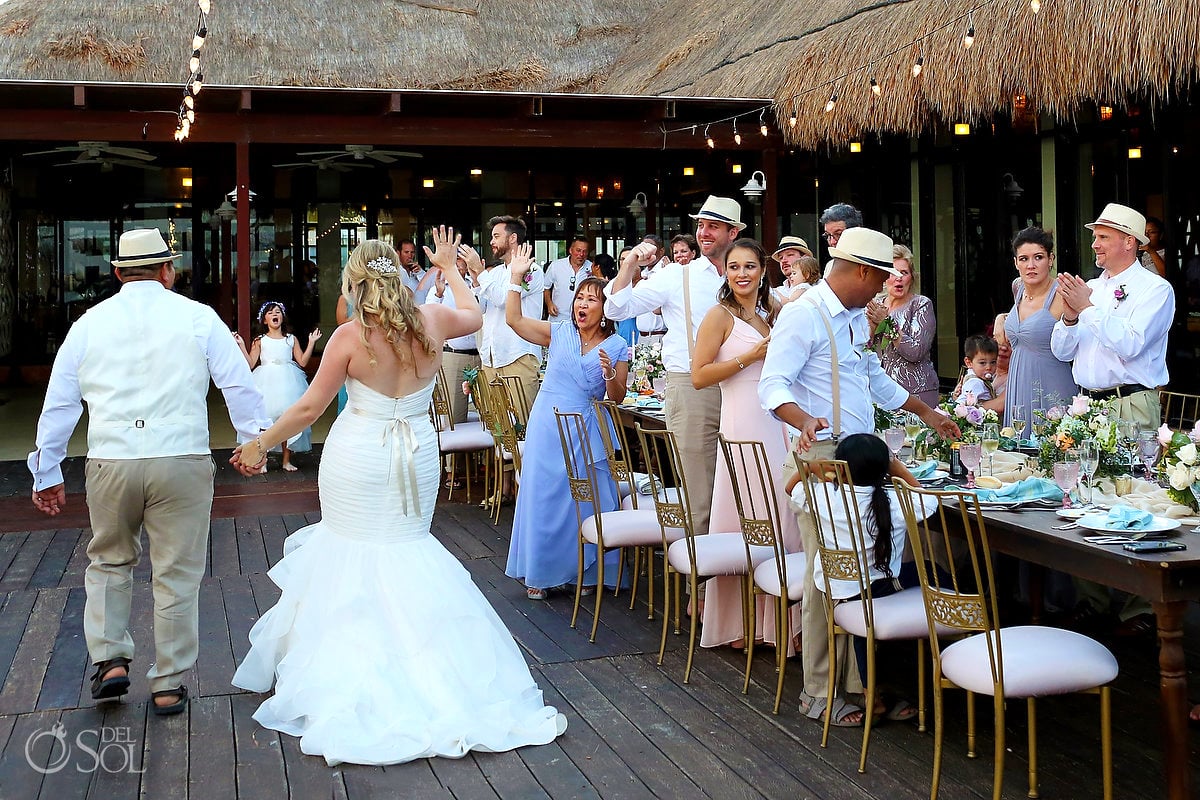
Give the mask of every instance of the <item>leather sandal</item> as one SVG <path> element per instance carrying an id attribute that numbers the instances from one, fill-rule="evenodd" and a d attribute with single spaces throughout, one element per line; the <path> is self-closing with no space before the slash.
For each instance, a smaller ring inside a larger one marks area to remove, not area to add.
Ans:
<path id="1" fill-rule="evenodd" d="M 91 694 L 94 700 L 107 700 L 116 699 L 127 693 L 130 685 L 129 670 L 130 658 L 118 657 L 96 663 L 96 672 L 92 675 L 91 688 Z M 125 668 L 125 674 L 104 679 L 103 676 L 115 668 Z"/>
<path id="2" fill-rule="evenodd" d="M 153 692 L 151 696 L 152 700 L 151 704 L 155 715 L 164 716 L 172 715 L 180 713 L 186 709 L 188 700 L 188 691 L 186 686 L 177 687 L 179 688 Z M 166 705 L 159 705 L 153 702 L 154 698 L 165 697 L 170 697 L 172 696 L 178 697 L 178 701 L 172 704 Z"/>

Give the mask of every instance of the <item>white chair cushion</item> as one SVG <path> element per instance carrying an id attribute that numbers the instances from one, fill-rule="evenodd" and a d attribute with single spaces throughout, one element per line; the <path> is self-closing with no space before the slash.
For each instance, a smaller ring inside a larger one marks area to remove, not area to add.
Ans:
<path id="1" fill-rule="evenodd" d="M 480 417 L 477 411 L 472 410 L 468 410 L 466 417 L 466 423 L 480 423 Z"/>
<path id="2" fill-rule="evenodd" d="M 639 509 L 605 512 L 601 513 L 601 520 L 606 548 L 631 546 L 662 545 L 662 530 L 654 511 Z M 596 519 L 594 515 L 584 520 L 580 531 L 584 540 L 593 544 L 597 542 Z M 669 541 L 683 536 L 683 529 L 674 528 L 667 531 Z"/>
<path id="3" fill-rule="evenodd" d="M 1003 660 L 1004 691 L 1006 697 L 1035 697 L 1069 693 L 1101 686 L 1114 680 L 1118 673 L 1118 663 L 1109 650 L 1098 642 L 1081 634 L 1058 628 L 1039 626 L 1019 626 L 1000 629 Z M 982 633 L 947 646 L 942 652 L 942 669 L 944 676 L 960 687 L 981 694 L 990 695 L 994 693 L 986 639 Z"/>
<path id="4" fill-rule="evenodd" d="M 891 595 L 873 600 L 875 639 L 886 640 L 928 638 L 928 625 L 921 587 L 913 587 Z M 834 619 L 837 624 L 854 635 L 866 636 L 866 626 L 863 611 L 863 601 L 856 600 L 839 604 L 834 608 Z M 939 625 L 939 635 L 954 635 L 956 630 Z"/>
<path id="5" fill-rule="evenodd" d="M 507 462 L 512 460 L 513 457 L 511 451 L 505 447 L 501 447 L 502 455 L 503 460 Z M 524 450 L 525 440 L 517 440 L 518 452 L 524 457 Z"/>
<path id="6" fill-rule="evenodd" d="M 665 498 L 665 502 L 674 503 L 680 502 L 678 489 L 674 487 L 668 487 L 663 489 L 661 495 Z M 639 493 L 637 499 L 638 509 L 647 508 L 654 509 L 654 499 L 651 495 Z M 627 495 L 623 492 L 622 509 L 628 510 L 634 508 L 633 504 L 632 495 Z"/>
<path id="7" fill-rule="evenodd" d="M 712 533 L 695 537 L 697 575 L 707 576 L 736 575 L 747 574 L 746 551 L 742 533 Z M 686 539 L 672 542 L 668 550 L 668 561 L 673 568 L 685 574 L 690 573 L 691 568 Z M 756 566 L 774 555 L 771 547 L 755 546 L 750 548 L 752 565 Z"/>
<path id="8" fill-rule="evenodd" d="M 788 584 L 788 599 L 792 601 L 798 601 L 802 598 L 805 575 L 807 568 L 807 555 L 803 552 L 786 554 L 785 559 Z M 753 577 L 755 585 L 763 591 L 775 596 L 780 596 L 780 582 L 775 558 L 771 557 L 764 561 L 755 568 Z"/>
<path id="9" fill-rule="evenodd" d="M 468 452 L 487 449 L 494 446 L 494 439 L 491 433 L 481 427 L 468 425 L 463 425 L 450 430 L 445 430 L 439 434 L 439 448 L 441 452 Z"/>

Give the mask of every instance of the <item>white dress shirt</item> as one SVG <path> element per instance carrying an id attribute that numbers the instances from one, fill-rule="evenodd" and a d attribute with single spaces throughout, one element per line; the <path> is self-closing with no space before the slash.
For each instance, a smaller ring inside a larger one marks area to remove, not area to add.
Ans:
<path id="1" fill-rule="evenodd" d="M 1051 338 L 1051 351 L 1059 360 L 1073 360 L 1073 378 L 1084 389 L 1101 390 L 1128 384 L 1140 384 L 1151 389 L 1168 384 L 1169 378 L 1166 362 L 1166 352 L 1169 329 L 1174 319 L 1175 301 L 1173 286 L 1155 272 L 1141 268 L 1135 262 L 1113 277 L 1106 271 L 1086 284 L 1092 289 L 1091 306 L 1083 310 L 1076 325 L 1068 326 L 1061 320 L 1055 324 Z M 1125 294 L 1124 299 L 1119 301 L 1114 296 L 1118 288 Z"/>
<path id="2" fill-rule="evenodd" d="M 792 401 L 811 416 L 826 418 L 834 426 L 832 364 L 829 337 L 816 303 L 820 303 L 829 315 L 838 351 L 842 436 L 873 432 L 875 428 L 873 402 L 888 410 L 894 410 L 907 401 L 910 393 L 884 372 L 877 355 L 866 347 L 870 337 L 864 309 L 847 309 L 825 282 L 821 281 L 797 301 L 784 306 L 773 329 L 758 388 L 762 408 L 773 414 L 778 408 Z M 833 431 L 829 428 L 816 433 L 819 440 L 831 438 Z"/>
<path id="3" fill-rule="evenodd" d="M 688 323 L 686 319 L 683 286 L 684 270 L 688 270 L 691 301 L 691 326 L 693 340 L 705 315 L 717 302 L 717 292 L 725 279 L 711 261 L 701 255 L 685 266 L 674 263 L 667 263 L 657 269 L 650 278 L 616 292 L 612 291 L 612 282 L 606 288 L 605 316 L 615 321 L 622 321 L 661 308 L 667 332 L 663 338 L 662 358 L 667 372 L 691 373 L 691 365 L 688 346 Z"/>
<path id="4" fill-rule="evenodd" d="M 119 460 L 209 454 L 207 395 L 210 377 L 222 392 L 241 443 L 254 438 L 272 423 L 245 359 L 229 331 L 212 308 L 166 290 L 157 280 L 127 281 L 116 295 L 93 307 L 70 328 L 55 358 L 37 431 L 36 448 L 26 459 L 37 491 L 63 482 L 61 467 L 69 438 L 82 414 L 82 402 L 88 402 L 88 457 Z"/>
<path id="5" fill-rule="evenodd" d="M 430 285 L 427 284 L 424 289 L 418 288 L 421 280 L 428 272 L 419 266 L 415 266 L 415 270 L 410 271 L 401 266 L 402 273 L 401 278 L 405 286 L 408 287 L 414 296 L 414 301 L 416 305 L 421 305 L 427 302 Z"/>
<path id="6" fill-rule="evenodd" d="M 463 336 L 446 339 L 444 345 L 454 350 L 477 350 L 477 331 Z M 452 309 L 457 308 L 453 293 L 450 287 L 446 285 L 442 297 L 437 297 L 436 288 L 433 296 L 429 299 L 430 303 L 440 304 Z M 469 288 L 473 288 L 471 278 L 469 274 L 464 278 Z"/>
<path id="7" fill-rule="evenodd" d="M 561 258 L 550 262 L 545 269 L 545 287 L 552 290 L 551 298 L 559 313 L 549 318 L 551 322 L 571 321 L 573 301 L 578 283 L 590 273 L 592 262 L 587 259 L 579 270 L 574 269 L 569 258 Z"/>
<path id="8" fill-rule="evenodd" d="M 541 360 L 542 348 L 521 338 L 506 323 L 506 303 L 510 297 L 511 271 L 507 264 L 501 264 L 486 271 L 479 276 L 479 285 L 475 291 L 483 312 L 483 325 L 478 338 L 478 347 L 482 364 L 495 369 L 509 365 L 524 355 L 533 355 Z M 534 262 L 528 274 L 529 278 L 528 287 L 521 292 L 522 313 L 525 317 L 538 320 L 542 318 L 544 303 L 544 276 L 541 267 Z"/>

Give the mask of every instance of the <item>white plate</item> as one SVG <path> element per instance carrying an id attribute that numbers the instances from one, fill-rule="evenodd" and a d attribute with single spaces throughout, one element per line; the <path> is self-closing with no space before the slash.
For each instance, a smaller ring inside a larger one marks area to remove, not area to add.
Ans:
<path id="1" fill-rule="evenodd" d="M 1180 521 L 1176 519 L 1154 516 L 1149 526 L 1138 528 L 1128 528 L 1107 524 L 1108 513 L 1093 513 L 1082 516 L 1077 520 L 1080 526 L 1088 529 L 1113 533 L 1125 533 L 1130 534 L 1160 532 L 1174 529 L 1180 527 Z"/>
<path id="2" fill-rule="evenodd" d="M 921 482 L 936 482 L 945 480 L 949 477 L 948 472 L 941 470 L 936 470 L 928 476 L 917 480 Z"/>
<path id="3" fill-rule="evenodd" d="M 1055 512 L 1058 517 L 1070 520 L 1078 520 L 1087 515 L 1097 513 L 1090 509 L 1080 508 L 1060 509 Z"/>

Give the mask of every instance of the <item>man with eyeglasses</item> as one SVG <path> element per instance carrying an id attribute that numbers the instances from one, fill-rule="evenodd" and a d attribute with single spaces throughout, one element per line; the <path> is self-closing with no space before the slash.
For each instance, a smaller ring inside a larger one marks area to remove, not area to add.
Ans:
<path id="1" fill-rule="evenodd" d="M 836 247 L 841 236 L 847 229 L 863 226 L 863 220 L 861 212 L 853 206 L 847 203 L 836 203 L 825 210 L 818 219 L 819 223 L 822 227 L 821 237 L 828 249 Z M 834 260 L 832 256 L 825 266 L 824 275 L 827 277 Z"/>
<path id="2" fill-rule="evenodd" d="M 585 278 L 591 275 L 592 263 L 588 258 L 590 247 L 588 239 L 579 233 L 570 239 L 567 257 L 552 261 L 545 269 L 545 283 L 544 298 L 547 311 L 547 318 L 550 322 L 571 321 L 572 307 L 576 286 Z"/>

